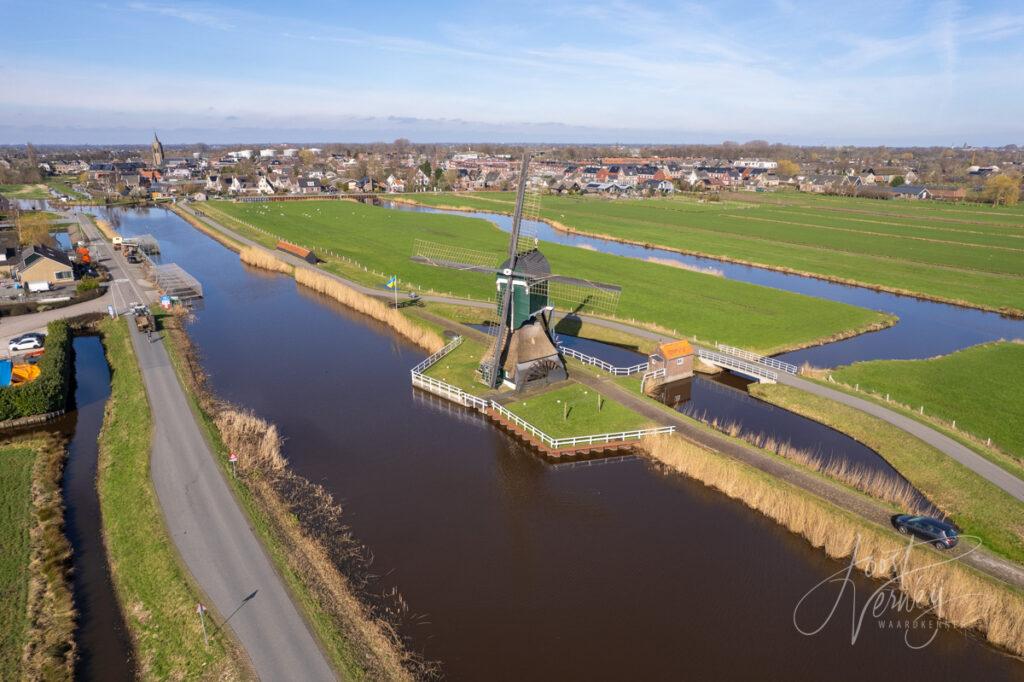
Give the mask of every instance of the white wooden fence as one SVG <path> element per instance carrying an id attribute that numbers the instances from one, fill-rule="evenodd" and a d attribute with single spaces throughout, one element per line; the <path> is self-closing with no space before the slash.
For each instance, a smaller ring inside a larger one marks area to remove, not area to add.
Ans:
<path id="1" fill-rule="evenodd" d="M 648 370 L 648 362 L 639 363 L 630 367 L 617 367 L 601 359 L 583 353 L 574 349 L 563 346 L 559 346 L 559 350 L 565 355 L 576 359 L 587 364 L 595 366 L 602 370 L 617 376 L 626 376 Z"/>
<path id="2" fill-rule="evenodd" d="M 675 426 L 667 426 L 629 431 L 568 437 L 556 439 L 550 436 L 496 402 L 492 400 L 490 404 L 491 409 L 508 421 L 514 424 L 550 448 L 555 450 L 570 447 L 605 444 L 618 441 L 638 440 L 649 435 L 669 434 L 675 432 Z"/>
<path id="3" fill-rule="evenodd" d="M 487 409 L 489 405 L 487 401 L 450 384 L 425 375 L 424 372 L 460 345 L 463 341 L 463 337 L 457 335 L 453 340 L 410 370 L 412 385 L 454 402 L 483 411 Z"/>

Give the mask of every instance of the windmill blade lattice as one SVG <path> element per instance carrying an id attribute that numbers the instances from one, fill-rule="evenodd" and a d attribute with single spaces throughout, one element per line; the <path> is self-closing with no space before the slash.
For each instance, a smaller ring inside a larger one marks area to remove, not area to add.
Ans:
<path id="1" fill-rule="evenodd" d="M 611 315 L 615 313 L 619 302 L 621 289 L 616 286 L 582 279 L 563 277 L 555 275 L 543 282 L 547 289 L 547 297 L 556 307 L 568 311 Z"/>
<path id="2" fill-rule="evenodd" d="M 413 249 L 412 260 L 425 264 L 456 269 L 490 273 L 494 273 L 500 263 L 498 257 L 491 253 L 425 240 L 415 239 Z"/>

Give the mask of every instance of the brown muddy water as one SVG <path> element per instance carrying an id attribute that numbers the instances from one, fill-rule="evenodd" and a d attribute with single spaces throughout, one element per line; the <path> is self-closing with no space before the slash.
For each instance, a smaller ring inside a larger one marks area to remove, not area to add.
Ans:
<path id="1" fill-rule="evenodd" d="M 966 634 L 938 628 L 929 646 L 915 651 L 904 642 L 905 630 L 884 630 L 869 612 L 854 642 L 851 619 L 879 583 L 854 575 L 855 605 L 848 590 L 836 615 L 813 637 L 794 628 L 794 609 L 805 593 L 845 567 L 760 515 L 714 491 L 637 459 L 590 467 L 552 467 L 474 414 L 412 390 L 408 370 L 425 355 L 376 323 L 297 286 L 292 279 L 248 269 L 232 253 L 162 209 L 122 211 L 120 225 L 125 234 L 153 233 L 160 241 L 163 258 L 181 265 L 202 281 L 207 297 L 190 330 L 216 393 L 276 423 L 287 440 L 285 453 L 296 472 L 329 489 L 344 504 L 346 520 L 374 556 L 375 591 L 398 588 L 414 612 L 401 628 L 412 649 L 440 662 L 448 679 L 652 679 L 862 679 L 911 675 L 936 679 L 1024 679 L 1024 666 Z M 804 631 L 820 623 L 837 597 L 818 589 L 800 611 Z M 916 614 L 883 613 L 883 622 L 913 618 Z M 923 627 L 910 635 L 919 644 Z"/>

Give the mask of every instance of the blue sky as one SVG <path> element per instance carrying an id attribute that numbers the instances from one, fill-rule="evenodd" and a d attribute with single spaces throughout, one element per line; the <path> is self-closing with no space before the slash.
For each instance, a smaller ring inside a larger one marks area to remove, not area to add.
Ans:
<path id="1" fill-rule="evenodd" d="M 162 0 L 91 2 L 0 2 L 5 30 L 0 45 L 0 143 L 105 143 L 146 141 L 155 127 L 167 142 L 368 141 L 407 137 L 415 141 L 709 142 L 757 139 L 808 144 L 1024 144 L 1024 2 L 801 2 L 790 0 L 730 3 L 584 1 L 538 2 L 181 2 Z"/>

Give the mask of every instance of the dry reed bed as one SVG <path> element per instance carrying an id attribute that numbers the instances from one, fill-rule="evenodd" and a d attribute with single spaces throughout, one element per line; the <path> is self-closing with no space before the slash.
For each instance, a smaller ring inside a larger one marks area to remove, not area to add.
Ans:
<path id="1" fill-rule="evenodd" d="M 784 482 L 776 480 L 741 463 L 727 459 L 677 436 L 662 436 L 645 439 L 644 446 L 650 456 L 671 470 L 695 479 L 758 511 L 808 540 L 813 547 L 823 548 L 828 556 L 838 559 L 850 557 L 856 552 L 855 566 L 871 577 L 894 580 L 893 584 L 920 607 L 932 609 L 936 616 L 960 628 L 971 628 L 983 632 L 989 641 L 1018 655 L 1024 655 L 1024 597 L 1019 592 L 985 577 L 959 563 L 951 562 L 927 548 L 915 546 L 908 552 L 908 544 L 890 532 L 848 515 L 828 503 Z"/>
<path id="2" fill-rule="evenodd" d="M 100 231 L 108 240 L 113 241 L 114 238 L 120 236 L 119 234 L 108 221 L 98 218 L 94 218 L 94 223 Z"/>
<path id="3" fill-rule="evenodd" d="M 189 338 L 176 319 L 168 325 L 171 337 L 184 363 L 182 376 L 191 393 L 196 396 L 202 410 L 211 417 L 227 451 L 236 453 L 238 479 L 252 494 L 252 499 L 267 519 L 292 571 L 300 577 L 314 599 L 339 628 L 352 648 L 352 663 L 360 667 L 369 679 L 409 680 L 433 674 L 433 668 L 406 650 L 398 633 L 398 622 L 408 615 L 403 602 L 394 595 L 376 597 L 368 593 L 370 558 L 343 520 L 341 508 L 325 488 L 291 472 L 282 453 L 282 439 L 275 425 L 216 398 L 208 389 L 205 375 Z"/>
<path id="4" fill-rule="evenodd" d="M 247 246 L 240 251 L 240 259 L 247 264 L 271 271 L 289 274 L 293 273 L 297 283 L 328 297 L 360 313 L 382 322 L 400 334 L 431 353 L 438 351 L 446 344 L 436 332 L 420 327 L 400 312 L 375 297 L 369 296 L 341 283 L 338 280 L 310 268 L 302 267 L 295 268 L 268 250 L 258 247 Z"/>
<path id="5" fill-rule="evenodd" d="M 239 252 L 242 248 L 240 244 L 218 230 L 212 228 L 205 223 L 189 213 L 177 206 L 171 206 L 170 210 L 194 227 L 232 251 Z"/>
<path id="6" fill-rule="evenodd" d="M 72 549 L 64 533 L 64 508 L 61 485 L 66 457 L 65 442 L 50 435 L 42 440 L 28 443 L 37 453 L 33 470 L 31 495 L 34 521 L 29 533 L 31 554 L 27 606 L 29 617 L 28 634 L 22 657 L 24 679 L 38 680 L 71 679 L 76 653 L 74 634 L 76 615 L 71 592 L 70 579 Z"/>
<path id="7" fill-rule="evenodd" d="M 245 246 L 240 250 L 239 255 L 240 260 L 248 265 L 275 272 L 287 274 L 292 274 L 294 268 L 289 264 L 282 260 L 272 253 L 265 249 L 259 247 L 249 246 Z"/>
<path id="8" fill-rule="evenodd" d="M 419 326 L 395 309 L 378 299 L 361 293 L 328 276 L 308 268 L 296 268 L 294 277 L 298 283 L 331 298 L 356 311 L 382 322 L 429 352 L 433 353 L 441 349 L 445 344 L 441 337 L 435 332 Z"/>
<path id="9" fill-rule="evenodd" d="M 732 437 L 741 439 L 760 449 L 766 450 L 856 489 L 875 498 L 892 504 L 909 513 L 936 515 L 938 510 L 926 501 L 923 496 L 904 480 L 840 461 L 827 463 L 810 452 L 796 447 L 787 441 L 780 441 L 763 433 L 746 432 L 737 422 L 721 422 L 717 419 L 699 418 L 705 424 Z"/>

